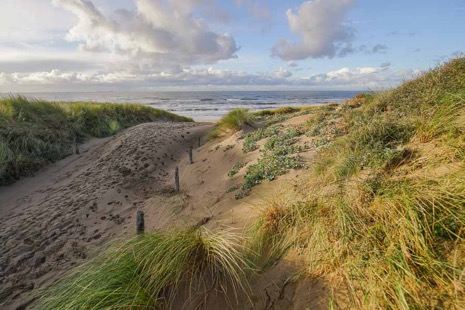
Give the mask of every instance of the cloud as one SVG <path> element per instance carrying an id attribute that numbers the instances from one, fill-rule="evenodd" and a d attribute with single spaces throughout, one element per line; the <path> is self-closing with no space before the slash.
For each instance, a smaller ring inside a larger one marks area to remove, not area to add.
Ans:
<path id="1" fill-rule="evenodd" d="M 376 44 L 376 45 L 370 48 L 365 45 L 361 45 L 358 50 L 361 52 L 362 52 L 367 55 L 374 54 L 384 54 L 387 52 L 388 48 L 386 45 L 382 44 Z"/>
<path id="2" fill-rule="evenodd" d="M 295 68 L 299 66 L 298 63 L 297 63 L 293 61 L 288 61 L 287 65 L 292 68 Z"/>
<path id="3" fill-rule="evenodd" d="M 417 35 L 417 33 L 413 32 L 402 32 L 396 31 L 392 31 L 388 33 L 385 35 L 389 37 L 394 36 L 405 36 L 412 37 Z"/>
<path id="4" fill-rule="evenodd" d="M 70 29 L 66 37 L 69 42 L 78 42 L 80 50 L 96 53 L 104 53 L 112 55 L 122 55 L 143 65 L 155 69 L 160 66 L 178 65 L 209 64 L 222 60 L 234 58 L 238 50 L 234 38 L 228 33 L 220 34 L 210 31 L 205 21 L 194 14 L 197 10 L 205 9 L 211 1 L 189 0 L 173 0 L 168 2 L 160 0 L 135 0 L 136 11 L 124 10 L 118 10 L 114 18 L 107 17 L 98 10 L 91 1 L 79 0 L 51 0 L 54 4 L 68 10 L 78 18 L 78 22 Z"/>
<path id="5" fill-rule="evenodd" d="M 388 48 L 386 45 L 381 44 L 378 44 L 376 45 L 372 48 L 371 53 L 376 54 L 380 54 L 387 53 L 385 52 L 389 49 Z"/>
<path id="6" fill-rule="evenodd" d="M 354 29 L 348 25 L 344 23 L 348 12 L 356 0 L 316 0 L 304 2 L 295 13 L 290 9 L 286 12 L 290 30 L 295 34 L 301 37 L 299 42 L 291 42 L 285 39 L 280 39 L 272 49 L 272 55 L 287 61 L 292 60 L 299 60 L 308 58 L 335 57 L 341 49 L 348 48 L 354 37 Z M 348 55 L 348 49 L 343 52 Z"/>
<path id="7" fill-rule="evenodd" d="M 127 70 L 116 70 L 109 72 L 77 72 L 57 70 L 29 73 L 0 73 L 0 91 L 39 91 L 55 89 L 63 91 L 72 90 L 125 90 L 174 89 L 246 89 L 259 89 L 268 90 L 283 89 L 316 90 L 335 89 L 344 90 L 367 89 L 378 90 L 393 87 L 421 72 L 415 69 L 403 70 L 394 70 L 389 67 L 370 67 L 346 67 L 324 73 L 315 74 L 302 78 L 290 78 L 292 73 L 282 68 L 275 72 L 263 72 L 251 73 L 243 71 L 219 70 L 212 67 L 198 68 L 184 68 L 176 72 L 162 72 L 156 73 L 147 71 Z"/>
<path id="8" fill-rule="evenodd" d="M 262 20 L 266 20 L 269 21 L 273 19 L 271 11 L 268 5 L 258 2 L 260 1 L 246 0 L 235 0 L 235 2 L 236 6 L 240 7 L 244 7 L 255 17 Z"/>
<path id="9" fill-rule="evenodd" d="M 4 45 L 2 41 L 10 41 L 14 42 L 48 40 L 53 39 L 61 35 L 73 24 L 74 20 L 72 15 L 51 6 L 49 0 L 2 0 L 0 6 L 0 44 Z"/>
<path id="10" fill-rule="evenodd" d="M 381 68 L 387 68 L 391 66 L 391 63 L 389 62 L 385 62 L 381 64 L 380 67 Z"/>
<path id="11" fill-rule="evenodd" d="M 319 87 L 324 88 L 329 87 L 339 89 L 381 89 L 393 87 L 410 78 L 420 73 L 421 71 L 417 69 L 397 70 L 393 70 L 388 67 L 359 67 L 351 68 L 347 67 L 325 73 L 314 75 L 304 78 L 302 83 L 309 85 L 319 85 Z"/>
<path id="12" fill-rule="evenodd" d="M 292 72 L 289 71 L 281 67 L 280 67 L 278 71 L 276 71 L 275 75 L 277 76 L 275 77 L 282 78 L 287 78 L 292 76 L 293 75 Z"/>
<path id="13" fill-rule="evenodd" d="M 11 90 L 13 85 L 18 92 L 24 89 L 32 90 L 50 89 L 51 86 L 61 90 L 72 89 L 72 90 L 81 89 L 87 90 L 92 89 L 98 89 L 102 90 L 111 89 L 132 89 L 136 87 L 139 89 L 150 89 L 154 87 L 204 87 L 251 86 L 255 87 L 275 85 L 290 85 L 286 78 L 291 75 L 284 70 L 281 71 L 282 77 L 277 73 L 257 73 L 253 74 L 242 71 L 218 70 L 211 67 L 207 68 L 185 68 L 179 72 L 170 73 L 166 72 L 157 73 L 149 72 L 144 73 L 125 70 L 112 72 L 90 73 L 66 72 L 59 70 L 53 70 L 46 72 L 22 73 L 0 73 L 0 90 L 2 90 L 2 86 Z"/>

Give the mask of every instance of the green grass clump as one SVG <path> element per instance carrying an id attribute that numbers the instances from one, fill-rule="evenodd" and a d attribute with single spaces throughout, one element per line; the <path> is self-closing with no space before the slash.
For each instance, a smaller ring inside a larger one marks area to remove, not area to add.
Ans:
<path id="1" fill-rule="evenodd" d="M 262 110 L 254 112 L 254 115 L 258 117 L 266 117 L 275 115 L 275 111 L 273 110 Z"/>
<path id="2" fill-rule="evenodd" d="M 294 113 L 301 111 L 301 109 L 296 107 L 286 106 L 285 107 L 281 107 L 273 111 L 277 115 L 289 114 Z"/>
<path id="3" fill-rule="evenodd" d="M 255 119 L 255 115 L 249 111 L 249 109 L 240 108 L 238 109 L 234 109 L 220 119 L 215 127 L 211 130 L 210 134 L 210 138 L 215 138 L 225 133 L 230 132 L 234 132 L 238 131 L 242 129 L 244 125 L 250 125 Z"/>
<path id="4" fill-rule="evenodd" d="M 37 309 L 169 309 L 180 294 L 186 298 L 182 303 L 182 308 L 200 308 L 210 292 L 220 292 L 229 303 L 235 303 L 227 297 L 235 299 L 248 293 L 247 273 L 253 271 L 252 267 L 241 253 L 237 238 L 227 234 L 214 234 L 202 229 L 190 230 L 164 234 L 159 233 L 140 236 L 118 247 L 111 249 L 93 261 L 77 269 L 73 273 L 45 292 L 36 305 Z"/>
<path id="5" fill-rule="evenodd" d="M 36 100 L 32 100 L 18 96 L 0 100 L 0 185 L 9 184 L 23 176 L 29 175 L 48 163 L 61 159 L 72 153 L 74 143 L 80 142 L 89 137 L 103 137 L 111 135 L 121 130 L 141 123 L 159 121 L 192 121 L 191 119 L 175 115 L 168 112 L 137 104 L 78 103 L 54 103 Z"/>

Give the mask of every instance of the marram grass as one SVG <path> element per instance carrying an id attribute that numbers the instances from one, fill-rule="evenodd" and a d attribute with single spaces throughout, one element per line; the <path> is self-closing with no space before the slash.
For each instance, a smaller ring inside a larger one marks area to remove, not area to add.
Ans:
<path id="1" fill-rule="evenodd" d="M 253 269 L 242 254 L 238 240 L 234 235 L 225 232 L 214 234 L 202 228 L 163 234 L 159 233 L 142 235 L 128 242 L 107 251 L 95 260 L 80 267 L 52 288 L 47 290 L 36 305 L 35 309 L 166 309 L 171 307 L 179 293 L 186 299 L 182 301 L 183 309 L 199 308 L 210 292 L 220 293 L 232 306 L 240 295 L 243 299 L 248 293 L 247 273 Z"/>
<path id="2" fill-rule="evenodd" d="M 63 158 L 72 153 L 74 142 L 80 142 L 89 137 L 103 137 L 112 135 L 123 129 L 142 123 L 158 121 L 192 121 L 191 119 L 179 116 L 168 112 L 137 104 L 82 103 L 55 103 L 37 100 L 32 100 L 18 96 L 0 99 L 0 185 L 8 184 L 23 176 L 29 175 L 46 164 Z"/>
<path id="3" fill-rule="evenodd" d="M 223 134 L 229 132 L 234 132 L 238 131 L 242 129 L 244 125 L 250 125 L 255 119 L 255 115 L 249 111 L 249 109 L 242 108 L 234 109 L 220 119 L 210 133 L 210 138 L 214 138 L 218 137 Z"/>
<path id="4" fill-rule="evenodd" d="M 312 278 L 320 278 L 327 282 L 332 295 L 328 303 L 328 308 L 372 309 L 465 309 L 465 116 L 465 58 L 459 58 L 428 72 L 394 90 L 358 97 L 344 104 L 337 110 L 314 114 L 308 127 L 318 139 L 329 132 L 327 142 L 318 149 L 318 153 L 306 176 L 300 177 L 293 190 L 287 190 L 285 204 L 278 198 L 264 203 L 267 207 L 254 227 L 250 248 L 261 254 L 259 267 L 268 268 L 278 259 L 296 256 L 302 263 L 302 271 Z"/>

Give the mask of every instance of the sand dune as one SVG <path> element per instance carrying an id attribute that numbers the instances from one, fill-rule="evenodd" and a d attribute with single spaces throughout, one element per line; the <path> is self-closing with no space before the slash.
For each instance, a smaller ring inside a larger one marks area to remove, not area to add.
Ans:
<path id="1" fill-rule="evenodd" d="M 143 207 L 146 199 L 157 193 L 167 193 L 173 190 L 173 169 L 183 159 L 187 157 L 186 148 L 197 144 L 197 139 L 208 131 L 212 125 L 207 123 L 150 123 L 133 127 L 111 138 L 93 140 L 81 147 L 81 155 L 74 155 L 50 166 L 33 178 L 25 179 L 9 187 L 2 188 L 0 192 L 0 241 L 2 248 L 0 255 L 0 303 L 2 309 L 14 309 L 20 306 L 24 308 L 32 299 L 31 293 L 53 281 L 72 267 L 85 261 L 104 244 L 108 241 L 135 232 L 135 215 L 137 210 Z"/>

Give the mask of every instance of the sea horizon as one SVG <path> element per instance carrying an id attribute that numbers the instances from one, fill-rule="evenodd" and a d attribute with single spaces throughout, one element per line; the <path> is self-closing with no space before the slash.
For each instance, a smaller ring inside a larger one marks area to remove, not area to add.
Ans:
<path id="1" fill-rule="evenodd" d="M 14 95 L 22 95 L 28 98 L 58 102 L 97 102 L 120 103 L 140 103 L 199 120 L 216 120 L 235 108 L 245 108 L 255 111 L 274 109 L 284 106 L 296 106 L 317 105 L 329 103 L 340 103 L 355 96 L 363 91 L 305 91 L 301 90 L 293 91 L 285 91 L 281 90 L 271 91 L 262 90 L 256 91 L 221 91 L 216 90 L 212 91 L 93 91 L 81 92 L 77 91 L 69 92 L 34 92 L 0 93 L 2 97 Z"/>

